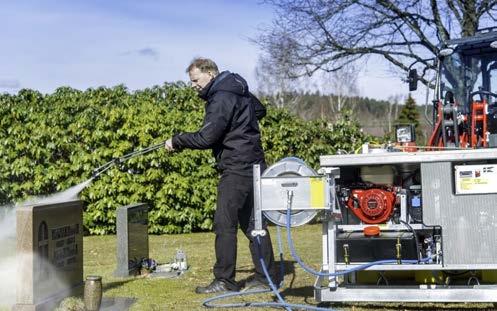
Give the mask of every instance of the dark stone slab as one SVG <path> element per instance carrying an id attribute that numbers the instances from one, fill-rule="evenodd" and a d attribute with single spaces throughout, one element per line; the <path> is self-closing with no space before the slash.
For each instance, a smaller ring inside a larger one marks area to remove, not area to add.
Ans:
<path id="1" fill-rule="evenodd" d="M 116 223 L 117 241 L 117 268 L 114 274 L 120 277 L 126 277 L 132 275 L 136 275 L 140 273 L 141 263 L 142 259 L 149 258 L 148 237 L 148 205 L 141 203 L 130 205 L 118 208 L 116 212 L 117 224 Z"/>

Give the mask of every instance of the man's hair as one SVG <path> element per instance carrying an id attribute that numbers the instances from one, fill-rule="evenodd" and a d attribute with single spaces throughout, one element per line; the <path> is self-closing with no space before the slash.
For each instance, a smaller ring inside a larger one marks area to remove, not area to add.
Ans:
<path id="1" fill-rule="evenodd" d="M 189 73 L 195 68 L 199 69 L 199 70 L 204 73 L 211 72 L 215 74 L 213 75 L 218 75 L 219 71 L 217 66 L 215 62 L 210 59 L 206 58 L 202 58 L 200 57 L 198 58 L 194 58 L 191 62 L 189 66 L 187 67 L 186 72 Z"/>

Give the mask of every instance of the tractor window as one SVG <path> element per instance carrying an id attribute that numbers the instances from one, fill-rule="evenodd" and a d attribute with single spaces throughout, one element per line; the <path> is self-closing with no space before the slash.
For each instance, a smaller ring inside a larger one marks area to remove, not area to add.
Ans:
<path id="1" fill-rule="evenodd" d="M 474 50 L 466 50 L 458 51 L 444 59 L 442 65 L 442 81 L 445 85 L 445 91 L 451 91 L 454 95 L 456 104 L 466 108 L 469 104 L 469 97 L 471 93 L 481 90 L 493 92 L 497 92 L 497 51 L 483 51 L 480 49 Z M 480 97 L 477 96 L 473 98 L 479 101 Z M 491 100 L 494 101 L 493 97 Z"/>
<path id="2" fill-rule="evenodd" d="M 482 72 L 479 72 L 474 78 L 475 82 L 473 83 L 472 84 L 472 88 L 470 92 L 474 92 L 479 90 L 482 89 L 483 81 L 482 76 Z"/>
<path id="3" fill-rule="evenodd" d="M 490 62 L 489 61 L 488 70 L 489 90 L 490 91 L 494 93 L 497 93 L 497 60 L 494 60 Z"/>
<path id="4" fill-rule="evenodd" d="M 455 53 L 445 58 L 444 58 L 442 66 L 442 82 L 445 86 L 445 91 L 449 91 L 453 93 L 456 104 L 460 105 L 464 105 L 465 99 L 465 67 L 461 55 L 457 53 Z"/>
<path id="5" fill-rule="evenodd" d="M 497 60 L 496 62 L 497 57 L 497 53 L 489 55 L 482 55 L 480 60 L 478 59 L 479 63 L 478 67 L 481 68 L 478 72 L 475 82 L 472 89 L 472 92 L 480 90 L 490 91 L 495 93 L 497 90 Z"/>

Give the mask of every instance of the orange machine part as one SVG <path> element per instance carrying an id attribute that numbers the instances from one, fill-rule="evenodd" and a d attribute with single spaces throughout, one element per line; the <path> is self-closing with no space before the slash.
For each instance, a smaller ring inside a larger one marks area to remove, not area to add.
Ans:
<path id="1" fill-rule="evenodd" d="M 415 142 L 404 142 L 402 143 L 397 143 L 396 147 L 400 149 L 404 152 L 417 152 L 418 150 L 417 146 Z"/>
<path id="2" fill-rule="evenodd" d="M 379 236 L 380 234 L 380 228 L 377 226 L 366 226 L 368 227 L 364 227 L 363 232 L 365 236 Z"/>
<path id="3" fill-rule="evenodd" d="M 487 147 L 487 142 L 485 137 L 487 130 L 487 104 L 485 99 L 481 102 L 473 102 L 471 108 L 472 106 L 471 125 L 471 135 L 470 140 L 472 148 L 481 147 Z M 477 125 L 481 126 L 483 136 L 477 135 L 476 131 Z"/>
<path id="4" fill-rule="evenodd" d="M 442 105 L 440 101 L 439 100 L 437 107 L 437 120 L 436 120 L 433 132 L 431 134 L 427 144 L 430 147 L 439 147 L 443 146 L 443 142 L 440 135 L 441 131 L 441 126 L 443 117 L 442 110 Z M 433 150 L 430 148 L 426 149 L 429 150 Z"/>
<path id="5" fill-rule="evenodd" d="M 459 134 L 459 144 L 460 148 L 468 148 L 488 147 L 488 143 L 486 137 L 486 133 L 488 129 L 487 110 L 488 105 L 485 99 L 482 101 L 473 101 L 471 105 L 470 121 L 466 115 L 463 122 L 467 124 L 468 132 L 463 132 Z M 440 101 L 437 106 L 437 119 L 435 123 L 434 129 L 428 140 L 427 146 L 436 148 L 427 148 L 427 150 L 431 150 L 446 147 L 443 142 L 442 133 L 443 106 Z M 481 128 L 481 134 L 477 134 L 477 128 Z"/>
<path id="6" fill-rule="evenodd" d="M 394 193 L 386 190 L 373 188 L 373 189 L 353 189 L 347 203 L 347 205 L 352 212 L 363 222 L 367 224 L 377 224 L 386 222 L 392 215 L 396 197 Z"/>

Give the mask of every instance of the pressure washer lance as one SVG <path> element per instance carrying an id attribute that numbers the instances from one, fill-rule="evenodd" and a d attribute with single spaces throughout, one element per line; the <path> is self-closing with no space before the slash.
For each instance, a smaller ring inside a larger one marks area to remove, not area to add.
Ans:
<path id="1" fill-rule="evenodd" d="M 160 143 L 159 144 L 150 146 L 146 148 L 134 151 L 130 153 L 124 155 L 118 158 L 115 158 L 101 166 L 93 170 L 92 175 L 93 178 L 95 178 L 117 164 L 121 164 L 128 160 L 137 156 L 140 156 L 164 147 L 166 141 L 164 141 Z"/>

